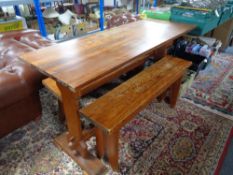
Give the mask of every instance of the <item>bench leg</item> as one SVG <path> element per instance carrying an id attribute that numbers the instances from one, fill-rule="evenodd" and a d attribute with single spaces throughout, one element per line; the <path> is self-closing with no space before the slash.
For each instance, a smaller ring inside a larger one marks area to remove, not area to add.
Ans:
<path id="1" fill-rule="evenodd" d="M 118 157 L 119 137 L 119 131 L 117 130 L 110 134 L 105 134 L 105 138 L 104 136 L 105 142 L 105 151 L 106 149 L 105 155 L 107 159 L 113 170 L 114 171 L 120 172 L 119 171 Z"/>
<path id="2" fill-rule="evenodd" d="M 98 158 L 106 158 L 113 170 L 118 172 L 119 171 L 118 158 L 119 136 L 119 132 L 118 130 L 112 133 L 107 133 L 102 130 L 103 129 L 97 128 L 96 129 L 96 149 L 97 153 L 96 153 Z"/>
<path id="3" fill-rule="evenodd" d="M 102 158 L 104 157 L 105 152 L 105 148 L 104 145 L 105 145 L 104 141 L 105 143 L 104 138 L 104 134 L 102 130 L 97 127 L 96 127 L 95 131 L 96 137 L 96 153 L 97 157 L 101 159 Z"/>
<path id="4" fill-rule="evenodd" d="M 165 91 L 160 95 L 157 97 L 157 100 L 160 102 L 165 98 L 167 94 L 167 90 Z"/>
<path id="5" fill-rule="evenodd" d="M 176 104 L 179 94 L 180 87 L 181 83 L 182 77 L 178 79 L 170 88 L 170 99 L 169 97 L 170 107 L 173 108 L 174 108 Z"/>

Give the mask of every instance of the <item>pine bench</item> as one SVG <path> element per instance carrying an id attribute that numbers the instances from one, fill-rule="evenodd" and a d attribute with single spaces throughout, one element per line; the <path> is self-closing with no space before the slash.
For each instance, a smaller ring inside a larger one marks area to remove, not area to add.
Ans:
<path id="1" fill-rule="evenodd" d="M 150 67 L 144 70 L 140 73 L 130 79 L 104 95 L 91 104 L 84 108 L 80 110 L 81 114 L 91 120 L 96 127 L 97 154 L 99 158 L 106 158 L 110 164 L 113 170 L 117 171 L 119 170 L 118 163 L 118 150 L 119 130 L 137 114 L 141 110 L 149 104 L 154 98 L 159 96 L 169 89 L 170 95 L 169 102 L 171 107 L 175 106 L 179 91 L 181 80 L 186 70 L 191 64 L 191 62 L 170 56 L 166 56 L 160 60 Z"/>

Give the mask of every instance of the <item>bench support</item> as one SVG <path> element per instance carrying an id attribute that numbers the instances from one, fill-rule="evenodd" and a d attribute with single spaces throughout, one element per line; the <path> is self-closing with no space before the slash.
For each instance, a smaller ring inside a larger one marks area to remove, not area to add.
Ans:
<path id="1" fill-rule="evenodd" d="M 96 153 L 97 157 L 101 159 L 102 158 L 103 158 L 105 153 L 105 149 L 104 144 L 105 146 L 104 140 L 104 136 L 103 131 L 99 128 L 96 127 L 95 131 L 96 137 L 96 145 L 97 143 L 96 148 Z"/>
<path id="2" fill-rule="evenodd" d="M 118 156 L 119 140 L 119 130 L 117 130 L 111 133 L 108 133 L 99 128 L 96 128 L 96 137 L 97 149 L 96 149 L 98 157 L 106 159 L 109 163 L 114 172 L 115 171 L 119 172 Z"/>
<path id="3" fill-rule="evenodd" d="M 167 94 L 167 90 L 162 93 L 162 94 L 157 97 L 157 99 L 159 102 L 163 102 L 161 101 L 164 100 L 164 98 L 165 98 Z"/>
<path id="4" fill-rule="evenodd" d="M 114 131 L 114 132 L 110 134 L 106 133 L 105 136 L 105 142 L 106 152 L 105 154 L 106 158 L 111 166 L 113 170 L 114 171 L 115 171 L 119 172 L 118 157 L 118 153 L 119 143 L 118 145 L 119 139 L 119 131 L 118 130 Z"/>
<path id="5" fill-rule="evenodd" d="M 160 102 L 165 99 L 165 102 L 169 104 L 171 108 L 174 108 L 176 105 L 177 100 L 179 96 L 180 87 L 182 78 L 183 77 L 179 78 L 176 82 L 172 84 L 170 88 L 162 93 L 162 94 L 157 97 L 158 102 Z M 166 98 L 168 91 L 169 93 L 169 97 L 168 99 Z"/>
<path id="6" fill-rule="evenodd" d="M 171 86 L 170 91 L 170 97 L 169 99 L 170 107 L 173 108 L 175 107 L 179 94 L 180 88 L 182 77 L 181 77 Z"/>

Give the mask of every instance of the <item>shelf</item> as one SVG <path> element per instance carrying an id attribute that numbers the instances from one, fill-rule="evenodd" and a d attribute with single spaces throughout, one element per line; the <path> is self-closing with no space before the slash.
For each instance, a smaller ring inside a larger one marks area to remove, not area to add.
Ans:
<path id="1" fill-rule="evenodd" d="M 41 3 L 52 2 L 64 2 L 64 0 L 0 0 L 0 7 L 3 6 L 14 6 L 15 10 L 15 12 L 19 17 L 20 15 L 20 11 L 18 5 L 23 4 L 33 4 L 35 8 L 36 16 L 37 16 L 38 24 L 41 34 L 43 37 L 47 37 L 47 33 L 46 28 L 44 21 L 43 15 L 41 9 Z M 98 0 L 97 2 L 99 3 L 100 17 L 99 21 L 100 31 L 102 31 L 105 29 L 104 24 L 104 0 Z M 139 0 L 136 0 L 136 5 L 137 7 L 136 10 L 137 15 L 139 11 Z M 116 5 L 116 0 L 114 0 L 114 5 Z"/>
<path id="2" fill-rule="evenodd" d="M 34 4 L 34 1 L 32 0 L 0 0 L 0 6 L 11 6 L 23 4 Z M 51 2 L 60 2 L 64 0 L 40 0 L 40 3 Z"/>

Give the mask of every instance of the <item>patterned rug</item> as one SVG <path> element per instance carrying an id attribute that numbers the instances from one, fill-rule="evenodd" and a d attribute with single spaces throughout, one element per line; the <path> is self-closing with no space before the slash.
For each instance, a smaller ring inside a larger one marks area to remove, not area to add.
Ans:
<path id="1" fill-rule="evenodd" d="M 213 57 L 211 64 L 209 64 L 205 70 L 200 72 L 199 76 L 195 80 L 190 89 L 189 88 L 184 96 L 184 98 L 191 100 L 198 104 L 200 104 L 228 115 L 233 119 L 233 55 L 225 54 L 220 54 L 220 55 Z"/>
<path id="2" fill-rule="evenodd" d="M 213 174 L 231 128 L 233 126 L 233 122 L 229 120 L 207 111 L 185 101 L 179 100 L 175 109 L 170 109 L 168 105 L 164 103 L 159 103 L 155 101 L 152 103 L 121 130 L 120 143 L 120 174 L 141 174 L 162 174 L 175 175 L 190 174 Z M 65 125 L 59 121 L 57 111 L 57 103 L 55 98 L 45 90 L 41 90 L 41 99 L 43 107 L 43 114 L 42 119 L 35 122 L 30 123 L 24 127 L 19 129 L 0 140 L 0 175 L 78 175 L 82 174 L 80 167 L 69 157 L 54 146 L 53 140 L 56 136 L 65 131 Z M 87 142 L 89 151 L 94 152 L 95 146 L 95 137 L 93 137 Z M 89 97 L 82 100 L 83 105 L 92 102 L 93 98 Z M 108 174 L 116 174 L 109 169 Z"/>

